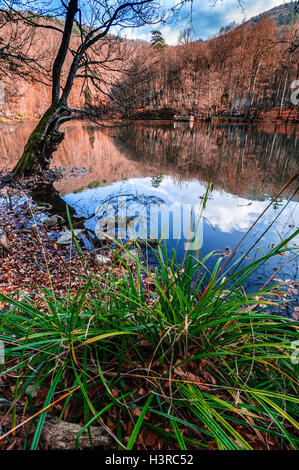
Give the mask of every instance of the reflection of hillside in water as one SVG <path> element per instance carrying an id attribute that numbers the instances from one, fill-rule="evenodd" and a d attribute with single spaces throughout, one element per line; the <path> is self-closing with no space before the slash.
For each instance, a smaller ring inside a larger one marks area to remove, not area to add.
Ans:
<path id="1" fill-rule="evenodd" d="M 154 125 L 133 125 L 120 129 L 114 140 L 118 148 L 130 158 L 141 163 L 152 166 L 160 174 L 171 174 L 183 180 L 195 178 L 205 181 L 212 181 L 217 187 L 240 196 L 249 196 L 253 198 L 261 198 L 265 194 L 274 194 L 284 185 L 286 181 L 298 171 L 299 142 L 295 127 L 256 127 L 241 125 L 196 125 L 192 128 L 187 124 L 183 123 L 176 127 L 159 123 Z"/>
<path id="2" fill-rule="evenodd" d="M 84 123 L 78 121 L 74 121 L 64 126 L 65 138 L 62 144 L 54 155 L 53 162 L 53 166 L 66 168 L 79 167 L 77 168 L 85 167 L 91 170 L 91 172 L 82 176 L 61 181 L 55 184 L 58 190 L 65 192 L 70 192 L 79 191 L 84 188 L 102 186 L 131 177 L 137 177 L 144 176 L 145 172 L 144 164 L 135 162 L 127 159 L 125 155 L 117 149 L 113 141 L 109 135 L 115 130 L 102 129 L 92 124 Z M 21 154 L 27 139 L 36 124 L 37 123 L 0 123 L 0 167 L 4 168 L 8 170 L 12 169 Z"/>
<path id="3" fill-rule="evenodd" d="M 299 128 L 269 125 L 256 127 L 240 125 L 195 125 L 192 129 L 188 123 L 176 123 L 176 129 L 172 123 L 138 123 L 114 129 L 101 129 L 92 124 L 75 121 L 64 126 L 65 139 L 54 156 L 53 166 L 66 167 L 85 167 L 90 169 L 90 173 L 55 183 L 58 190 L 67 193 L 76 192 L 86 188 L 105 186 L 124 179 L 148 176 L 156 177 L 153 184 L 159 184 L 160 175 L 170 175 L 181 181 L 195 178 L 204 182 L 211 181 L 219 188 L 231 193 L 252 198 L 262 198 L 264 194 L 274 194 L 298 169 L 299 141 Z M 10 170 L 16 162 L 35 123 L 0 123 L 0 166 Z"/>

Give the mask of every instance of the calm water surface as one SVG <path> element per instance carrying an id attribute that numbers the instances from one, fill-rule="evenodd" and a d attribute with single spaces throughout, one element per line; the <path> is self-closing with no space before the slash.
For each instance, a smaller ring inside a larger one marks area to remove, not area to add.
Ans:
<path id="1" fill-rule="evenodd" d="M 199 124 L 192 127 L 187 123 L 137 123 L 119 128 L 101 129 L 87 123 L 74 122 L 67 125 L 65 141 L 55 156 L 53 165 L 64 167 L 87 167 L 90 172 L 79 177 L 66 179 L 54 184 L 62 198 L 81 216 L 88 218 L 85 224 L 93 230 L 96 223 L 95 210 L 100 203 L 108 198 L 126 194 L 143 201 L 150 196 L 169 205 L 176 203 L 195 205 L 201 202 L 209 183 L 214 184 L 203 214 L 203 245 L 199 253 L 203 256 L 214 250 L 224 251 L 235 246 L 281 188 L 299 169 L 299 127 L 276 127 L 272 125 L 257 126 L 235 125 L 211 125 Z M 239 254 L 245 253 L 252 244 L 259 239 L 258 243 L 246 258 L 252 260 L 266 252 L 283 238 L 290 236 L 299 226 L 298 193 L 294 194 L 299 183 L 297 179 L 272 206 L 254 228 L 239 249 Z M 32 126 L 28 123 L 18 125 L 0 124 L 0 147 L 2 151 L 1 167 L 11 167 L 19 155 Z M 298 258 L 286 263 L 288 257 L 277 256 L 255 276 L 254 285 L 260 285 L 285 263 L 286 265 L 276 276 L 281 279 L 298 279 Z M 167 247 L 175 249 L 179 259 L 183 259 L 185 242 L 169 239 Z M 299 246 L 298 234 L 289 246 Z M 269 232 L 262 235 L 267 227 Z"/>

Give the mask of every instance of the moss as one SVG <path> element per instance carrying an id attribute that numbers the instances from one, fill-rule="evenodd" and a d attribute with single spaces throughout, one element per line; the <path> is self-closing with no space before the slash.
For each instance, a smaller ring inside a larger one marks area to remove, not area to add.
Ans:
<path id="1" fill-rule="evenodd" d="M 173 109 L 169 108 L 162 108 L 158 110 L 148 110 L 137 112 L 133 115 L 127 116 L 128 119 L 133 120 L 170 120 L 174 118 L 175 112 Z"/>
<path id="2" fill-rule="evenodd" d="M 89 139 L 90 144 L 93 149 L 94 147 L 95 141 L 95 137 L 94 136 L 90 136 Z"/>
<path id="3" fill-rule="evenodd" d="M 59 142 L 61 139 L 61 135 L 59 134 L 55 135 L 52 135 L 51 138 L 54 142 L 55 141 Z"/>
<path id="4" fill-rule="evenodd" d="M 86 189 L 87 188 L 84 187 L 80 188 L 76 190 L 73 191 L 73 194 L 77 194 L 82 192 L 86 190 Z"/>
<path id="5" fill-rule="evenodd" d="M 24 151 L 22 156 L 15 167 L 14 172 L 18 174 L 23 174 L 28 173 L 32 169 L 39 166 L 39 160 L 37 155 L 37 151 L 42 139 L 42 135 L 50 117 L 61 105 L 56 104 L 51 106 L 45 113 L 41 119 L 36 127 L 31 134 L 24 148 Z"/>

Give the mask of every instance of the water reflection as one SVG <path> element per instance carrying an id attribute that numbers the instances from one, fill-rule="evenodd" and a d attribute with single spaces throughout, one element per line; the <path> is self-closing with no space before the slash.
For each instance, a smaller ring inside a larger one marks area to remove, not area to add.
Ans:
<path id="1" fill-rule="evenodd" d="M 299 168 L 299 126 L 277 127 L 269 125 L 262 126 L 230 125 L 196 125 L 190 129 L 189 124 L 181 123 L 174 123 L 179 127 L 173 128 L 166 124 L 152 125 L 134 125 L 121 129 L 114 138 L 117 147 L 125 154 L 137 162 L 143 162 L 146 166 L 150 165 L 158 170 L 158 175 L 165 174 L 171 174 L 179 179 L 187 180 L 191 178 L 197 178 L 204 182 L 211 181 L 219 188 L 238 195 L 253 198 L 262 198 L 267 194 L 274 194 Z"/>
<path id="2" fill-rule="evenodd" d="M 112 195 L 133 194 L 138 198 L 145 195 L 159 198 L 169 205 L 175 203 L 195 205 L 202 200 L 209 182 L 213 183 L 213 190 L 204 211 L 204 235 L 202 255 L 217 249 L 222 251 L 236 244 L 284 184 L 299 168 L 299 131 L 298 126 L 292 127 L 229 125 L 197 125 L 161 123 L 148 124 L 140 123 L 113 129 L 101 129 L 85 123 L 75 122 L 65 126 L 66 137 L 52 164 L 62 167 L 87 167 L 91 172 L 79 178 L 69 178 L 54 184 L 64 201 L 74 208 L 78 216 L 89 219 L 84 224 L 93 231 L 96 223 L 95 210 L 99 203 Z M 269 250 L 270 246 L 293 232 L 299 224 L 298 196 L 287 204 L 287 198 L 291 196 L 297 187 L 294 183 L 271 208 L 250 234 L 240 251 L 245 252 L 252 243 L 261 236 L 258 246 L 250 255 L 252 259 Z M 11 167 L 15 162 L 33 125 L 29 123 L 22 125 L 0 124 L 1 167 Z M 260 281 L 262 283 L 265 276 L 269 276 L 286 261 L 282 256 L 264 266 Z M 296 278 L 298 269 L 297 259 L 283 270 L 284 277 Z M 176 248 L 179 258 L 184 256 L 184 245 L 179 240 L 169 240 L 169 247 Z M 286 209 L 272 227 L 272 222 L 286 204 Z M 263 232 L 270 225 L 268 233 L 262 236 Z M 299 245 L 298 237 L 291 243 Z"/>
<path id="3" fill-rule="evenodd" d="M 79 179 L 67 179 L 56 185 L 58 190 L 67 193 L 83 190 L 89 187 L 102 187 L 132 177 L 152 176 L 154 185 L 158 185 L 165 175 L 170 175 L 178 182 L 195 178 L 203 182 L 211 181 L 218 188 L 234 194 L 252 199 L 263 199 L 265 196 L 275 194 L 281 187 L 299 169 L 299 126 L 277 126 L 271 125 L 257 126 L 235 125 L 195 125 L 191 130 L 188 123 L 175 123 L 176 128 L 170 123 L 146 124 L 139 124 L 110 129 L 102 129 L 87 123 L 73 122 L 64 126 L 66 137 L 54 156 L 53 165 L 63 167 L 88 167 L 92 172 Z M 34 125 L 33 123 L 0 123 L 0 168 L 11 169 L 15 164 Z"/>
<path id="4" fill-rule="evenodd" d="M 111 139 L 110 134 L 115 132 L 114 130 L 110 131 L 85 123 L 75 121 L 64 126 L 65 139 L 54 156 L 53 162 L 53 166 L 68 168 L 75 167 L 79 168 L 84 167 L 90 169 L 90 173 L 85 175 L 80 178 L 68 178 L 58 183 L 55 187 L 63 193 L 67 193 L 75 191 L 80 191 L 89 187 L 96 187 L 106 185 L 126 178 L 130 176 L 144 176 L 144 164 L 128 160 L 127 156 L 120 152 Z M 36 124 L 26 122 L 24 123 L 0 123 L 0 168 L 12 169 L 21 154 L 27 139 Z"/>
<path id="5" fill-rule="evenodd" d="M 127 178 L 119 177 L 118 181 L 105 176 L 106 183 L 83 191 L 66 195 L 64 199 L 86 217 L 91 217 L 86 224 L 92 229 L 96 223 L 96 218 L 92 216 L 99 202 L 116 195 L 127 194 L 154 196 L 162 200 L 169 206 L 175 203 L 195 206 L 204 196 L 208 182 L 212 182 L 214 186 L 204 212 L 204 221 L 202 257 L 213 250 L 218 250 L 223 253 L 225 248 L 234 247 L 284 184 L 298 169 L 299 144 L 296 128 L 283 128 L 236 126 L 212 126 L 206 125 L 190 127 L 186 124 L 176 128 L 168 124 L 155 124 L 151 125 L 137 124 L 117 129 L 110 133 L 109 138 L 110 155 L 115 154 L 126 159 L 128 165 L 131 169 Z M 299 224 L 298 198 L 288 201 L 296 188 L 295 183 L 271 208 L 256 226 L 239 249 L 238 256 L 246 253 L 256 240 L 260 239 L 256 247 L 246 258 L 252 261 L 291 234 Z M 286 263 L 286 257 L 278 256 L 262 267 L 254 281 L 254 287 L 261 285 Z M 296 278 L 298 271 L 298 260 L 294 259 L 279 272 L 279 279 Z M 168 239 L 168 249 L 175 249 L 179 260 L 184 257 L 185 241 Z M 284 206 L 287 206 L 276 222 L 271 224 Z M 290 243 L 299 246 L 299 236 Z M 269 232 L 263 234 L 269 226 Z"/>

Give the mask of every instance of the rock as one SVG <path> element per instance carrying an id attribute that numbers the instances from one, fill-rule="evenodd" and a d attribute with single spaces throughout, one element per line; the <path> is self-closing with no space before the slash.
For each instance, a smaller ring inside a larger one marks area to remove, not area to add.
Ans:
<path id="1" fill-rule="evenodd" d="M 57 244 L 62 246 L 64 245 L 68 245 L 72 243 L 72 232 L 69 230 L 68 230 L 61 234 L 60 236 L 56 242 Z M 74 232 L 76 239 L 81 239 L 84 233 L 84 230 L 79 229 L 75 229 Z"/>
<path id="2" fill-rule="evenodd" d="M 46 421 L 42 433 L 43 441 L 47 449 L 60 450 L 74 450 L 76 438 L 82 427 L 81 425 L 62 421 L 60 423 L 50 422 Z M 103 427 L 99 426 L 90 426 L 89 429 L 92 439 L 92 444 L 94 448 L 102 447 L 111 443 L 111 439 Z M 91 449 L 91 443 L 87 429 L 80 437 L 79 442 L 79 448 L 84 449 Z"/>
<path id="3" fill-rule="evenodd" d="M 127 216 L 117 215 L 115 219 L 116 226 L 117 225 L 126 226 L 126 227 L 130 225 L 132 227 L 137 224 L 138 221 L 136 217 L 131 216 Z"/>
<path id="4" fill-rule="evenodd" d="M 109 237 L 115 238 L 117 234 L 117 229 L 121 227 L 122 230 L 128 229 L 129 233 L 134 230 L 135 225 L 138 223 L 138 219 L 135 217 L 124 216 L 120 215 L 116 215 L 115 217 L 104 217 L 103 219 L 99 219 L 96 226 L 95 233 L 98 239 L 105 239 L 107 235 Z"/>
<path id="5" fill-rule="evenodd" d="M 95 255 L 94 261 L 95 265 L 100 266 L 106 266 L 111 264 L 111 259 L 109 257 L 102 255 L 99 254 Z"/>
<path id="6" fill-rule="evenodd" d="M 137 224 L 138 220 L 137 221 L 137 217 L 131 216 L 115 215 L 115 216 L 105 217 L 99 219 L 108 224 L 118 226 L 118 225 L 127 226 L 130 224 Z"/>
<path id="7" fill-rule="evenodd" d="M 62 225 L 65 221 L 62 216 L 56 215 L 52 215 L 54 216 L 49 217 L 44 220 L 43 224 L 48 226 L 51 227 L 58 225 Z"/>
<path id="8" fill-rule="evenodd" d="M 41 435 L 41 444 L 48 450 L 75 450 L 76 446 L 76 440 L 78 433 L 82 430 L 82 425 L 77 424 L 64 421 L 58 421 L 57 417 L 48 414 L 44 423 Z M 100 426 L 90 426 L 89 431 L 91 436 L 92 446 L 91 444 L 88 431 L 83 432 L 79 440 L 79 448 L 84 449 L 99 448 L 111 444 L 111 438 L 104 427 Z M 16 414 L 17 414 L 16 423 L 20 424 L 24 410 L 24 406 L 10 402 L 4 399 L 0 398 L 0 417 L 1 425 L 9 429 L 11 425 L 11 414 L 7 412 L 10 411 L 14 405 Z M 31 421 L 24 426 L 28 433 L 32 435 L 35 430 L 35 426 Z"/>

